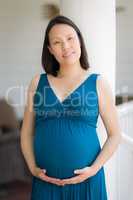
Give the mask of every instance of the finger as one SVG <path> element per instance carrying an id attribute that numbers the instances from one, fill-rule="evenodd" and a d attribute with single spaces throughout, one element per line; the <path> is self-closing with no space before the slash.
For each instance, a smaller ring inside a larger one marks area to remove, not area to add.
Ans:
<path id="1" fill-rule="evenodd" d="M 50 177 L 46 175 L 43 175 L 43 178 L 48 181 L 60 182 L 59 181 L 61 180 L 59 179 L 55 179 L 57 178 Z"/>
<path id="2" fill-rule="evenodd" d="M 46 180 L 47 180 L 51 182 L 60 183 L 62 181 L 60 179 L 56 179 L 51 177 L 46 176 Z"/>
<path id="3" fill-rule="evenodd" d="M 73 184 L 82 182 L 87 179 L 87 177 L 83 175 L 80 175 L 78 176 L 66 179 L 62 179 L 63 183 L 66 184 Z"/>
<path id="4" fill-rule="evenodd" d="M 74 173 L 77 174 L 81 174 L 82 172 L 82 170 L 74 170 Z"/>
<path id="5" fill-rule="evenodd" d="M 38 175 L 36 176 L 38 177 L 42 180 L 48 182 L 59 185 L 63 185 L 60 183 L 60 179 L 55 179 L 57 178 L 50 177 L 46 175 L 46 169 L 43 169 L 37 168 L 37 170 L 36 170 Z"/>
<path id="6" fill-rule="evenodd" d="M 39 176 L 41 177 L 41 179 L 47 182 L 54 183 L 52 184 L 62 185 L 61 180 L 56 178 L 50 177 L 44 174 L 43 174 Z"/>
<path id="7" fill-rule="evenodd" d="M 38 175 L 41 176 L 45 175 L 46 171 L 46 169 L 38 169 Z"/>
<path id="8" fill-rule="evenodd" d="M 77 174 L 86 173 L 84 172 L 88 171 L 88 167 L 84 167 L 86 168 L 78 169 L 74 170 L 74 173 Z"/>
<path id="9" fill-rule="evenodd" d="M 62 180 L 64 184 L 71 184 L 76 183 L 80 181 L 80 178 L 74 177 L 75 178 L 65 179 Z"/>
<path id="10" fill-rule="evenodd" d="M 46 169 L 42 169 L 43 173 L 45 174 L 46 173 Z"/>
<path id="11" fill-rule="evenodd" d="M 81 182 L 83 181 L 77 180 L 71 180 L 69 181 L 68 181 L 64 183 L 65 185 L 72 184 L 76 184 Z"/>

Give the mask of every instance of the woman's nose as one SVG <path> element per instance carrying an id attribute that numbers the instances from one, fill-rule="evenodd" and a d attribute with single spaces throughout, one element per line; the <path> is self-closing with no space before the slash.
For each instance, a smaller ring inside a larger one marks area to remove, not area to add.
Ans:
<path id="1" fill-rule="evenodd" d="M 69 46 L 70 46 L 68 42 L 64 42 L 63 44 L 62 42 L 62 48 L 63 50 L 69 48 Z"/>

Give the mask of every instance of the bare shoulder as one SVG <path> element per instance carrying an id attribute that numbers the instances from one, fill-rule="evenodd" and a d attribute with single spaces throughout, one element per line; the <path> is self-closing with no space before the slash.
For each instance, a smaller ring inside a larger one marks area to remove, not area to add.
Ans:
<path id="1" fill-rule="evenodd" d="M 99 74 L 97 78 L 97 85 L 100 87 L 110 87 L 109 82 L 105 76 L 101 74 Z"/>
<path id="2" fill-rule="evenodd" d="M 111 87 L 108 80 L 107 81 L 107 77 L 106 79 L 105 76 L 100 74 L 97 78 L 97 85 L 98 89 L 110 90 L 111 88 Z"/>
<path id="3" fill-rule="evenodd" d="M 115 99 L 113 97 L 112 89 L 110 84 L 108 80 L 105 76 L 100 74 L 97 78 L 97 90 L 99 98 L 102 100 L 108 99 L 109 100 L 110 99 L 111 100 Z"/>
<path id="4" fill-rule="evenodd" d="M 39 82 L 40 76 L 40 74 L 38 74 L 34 75 L 34 76 L 31 80 L 29 86 L 28 90 L 29 88 L 29 90 L 34 92 L 36 89 Z"/>
<path id="5" fill-rule="evenodd" d="M 31 108 L 29 109 L 33 108 L 33 99 L 35 92 L 36 89 L 40 78 L 40 74 L 35 74 L 37 75 L 33 75 L 35 76 L 31 79 L 27 89 L 27 107 Z"/>

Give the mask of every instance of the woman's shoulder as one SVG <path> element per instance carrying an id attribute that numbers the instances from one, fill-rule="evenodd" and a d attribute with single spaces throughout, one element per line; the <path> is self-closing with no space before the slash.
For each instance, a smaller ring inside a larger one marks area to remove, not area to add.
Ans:
<path id="1" fill-rule="evenodd" d="M 35 91 L 39 82 L 40 79 L 43 74 L 44 76 L 44 73 L 37 73 L 39 74 L 35 74 L 32 78 L 29 84 L 29 88 L 30 90 Z"/>
<path id="2" fill-rule="evenodd" d="M 109 81 L 108 80 L 103 74 L 97 73 L 97 85 L 100 87 L 106 88 L 110 87 Z"/>
<path id="3" fill-rule="evenodd" d="M 112 99 L 113 98 L 113 94 L 110 82 L 109 81 L 103 74 L 100 74 L 97 79 L 97 89 L 99 96 L 100 97 L 105 100 L 105 98 L 109 100 L 111 98 Z"/>

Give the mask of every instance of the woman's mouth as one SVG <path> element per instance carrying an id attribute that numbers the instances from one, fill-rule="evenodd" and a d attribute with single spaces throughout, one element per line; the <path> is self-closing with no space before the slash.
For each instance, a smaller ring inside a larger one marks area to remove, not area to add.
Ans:
<path id="1" fill-rule="evenodd" d="M 66 58 L 70 57 L 73 53 L 74 55 L 74 52 L 69 53 L 63 54 L 63 57 Z"/>

